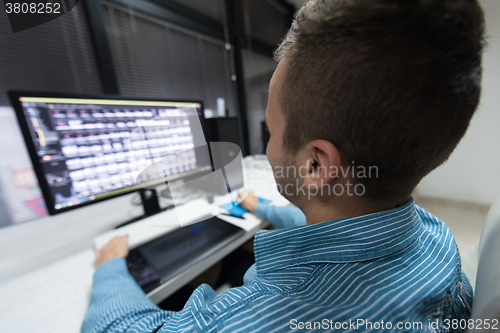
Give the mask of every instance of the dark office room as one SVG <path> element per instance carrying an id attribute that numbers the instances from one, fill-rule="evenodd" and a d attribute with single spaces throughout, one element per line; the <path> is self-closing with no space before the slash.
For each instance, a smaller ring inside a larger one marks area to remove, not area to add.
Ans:
<path id="1" fill-rule="evenodd" d="M 500 0 L 4 0 L 4 13 L 0 15 L 0 207 L 0 333 L 331 332 L 497 332 L 500 328 L 500 97 Z"/>

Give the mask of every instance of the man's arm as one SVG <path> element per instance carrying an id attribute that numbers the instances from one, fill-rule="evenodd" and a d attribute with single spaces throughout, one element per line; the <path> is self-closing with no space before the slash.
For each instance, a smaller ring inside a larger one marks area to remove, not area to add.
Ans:
<path id="1" fill-rule="evenodd" d="M 108 332 L 123 332 L 140 322 L 142 332 L 153 332 L 163 324 L 173 312 L 163 311 L 150 301 L 128 272 L 125 258 L 128 254 L 127 237 L 116 237 L 96 253 L 96 263 L 98 267 L 94 275 L 90 303 L 81 328 L 81 333 Z"/>
<path id="2" fill-rule="evenodd" d="M 298 207 L 294 206 L 286 206 L 280 207 L 259 203 L 255 209 L 255 214 L 261 218 L 266 220 L 270 223 L 277 228 L 287 228 L 306 225 L 306 218 L 302 211 Z"/>
<path id="3" fill-rule="evenodd" d="M 251 212 L 254 213 L 261 218 L 266 220 L 274 226 L 278 228 L 286 228 L 299 226 L 303 226 L 307 224 L 305 215 L 297 206 L 290 206 L 278 207 L 265 204 L 259 202 L 256 196 L 249 192 L 239 194 L 241 199 L 240 205 Z"/>

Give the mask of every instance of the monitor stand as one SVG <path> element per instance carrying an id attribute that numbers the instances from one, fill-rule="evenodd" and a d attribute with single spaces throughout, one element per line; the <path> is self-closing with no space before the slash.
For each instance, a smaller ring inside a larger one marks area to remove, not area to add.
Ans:
<path id="1" fill-rule="evenodd" d="M 159 204 L 158 197 L 156 189 L 141 189 L 139 191 L 144 210 L 144 213 L 145 217 L 153 215 L 158 213 L 162 211 Z"/>
<path id="2" fill-rule="evenodd" d="M 142 219 L 159 213 L 171 207 L 167 207 L 164 209 L 162 209 L 159 204 L 158 195 L 156 189 L 140 189 L 139 192 L 144 211 L 143 215 L 136 217 L 126 222 L 115 227 L 115 229 L 122 227 L 131 223 L 136 222 Z"/>

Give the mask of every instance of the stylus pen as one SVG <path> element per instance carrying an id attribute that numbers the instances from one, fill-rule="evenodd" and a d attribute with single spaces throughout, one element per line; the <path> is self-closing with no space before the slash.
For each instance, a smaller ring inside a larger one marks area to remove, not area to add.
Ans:
<path id="1" fill-rule="evenodd" d="M 237 218 L 244 219 L 246 218 L 242 216 L 238 216 L 226 213 L 221 213 L 219 214 L 224 215 Z"/>

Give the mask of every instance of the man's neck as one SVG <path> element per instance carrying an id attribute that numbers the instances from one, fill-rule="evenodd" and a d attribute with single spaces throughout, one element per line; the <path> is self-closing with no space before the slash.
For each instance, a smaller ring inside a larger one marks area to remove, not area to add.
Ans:
<path id="1" fill-rule="evenodd" d="M 388 210 L 396 207 L 396 205 L 389 205 L 383 206 L 370 204 L 357 200 L 348 200 L 352 198 L 335 197 L 335 200 L 330 200 L 323 198 L 316 197 L 309 200 L 306 199 L 297 205 L 304 213 L 307 220 L 307 224 L 314 224 L 334 220 L 370 214 Z"/>

